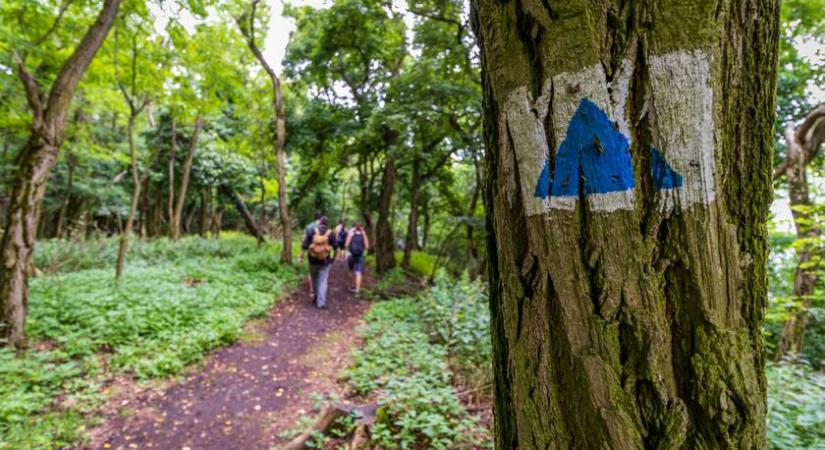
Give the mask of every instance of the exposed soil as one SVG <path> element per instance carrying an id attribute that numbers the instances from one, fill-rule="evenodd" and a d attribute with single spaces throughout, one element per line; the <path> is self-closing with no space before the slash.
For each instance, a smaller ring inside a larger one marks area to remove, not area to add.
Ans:
<path id="1" fill-rule="evenodd" d="M 316 310 L 306 292 L 305 283 L 292 295 L 275 306 L 268 318 L 252 324 L 248 337 L 234 344 L 215 351 L 200 365 L 189 370 L 180 379 L 150 388 L 137 388 L 124 381 L 113 387 L 121 393 L 113 394 L 102 425 L 90 432 L 91 440 L 80 448 L 188 450 L 268 449 L 286 441 L 278 436 L 295 425 L 298 418 L 312 408 L 311 393 L 332 395 L 342 388 L 337 382 L 339 370 L 346 366 L 350 349 L 358 345 L 356 330 L 370 304 L 354 297 L 348 290 L 348 275 L 345 263 L 337 263 L 332 266 L 326 310 Z"/>

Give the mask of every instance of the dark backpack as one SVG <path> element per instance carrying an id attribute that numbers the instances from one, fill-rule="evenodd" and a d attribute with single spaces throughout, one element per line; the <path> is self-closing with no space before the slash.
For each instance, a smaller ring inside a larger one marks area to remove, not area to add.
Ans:
<path id="1" fill-rule="evenodd" d="M 354 256 L 360 256 L 364 254 L 365 248 L 365 243 L 364 234 L 359 231 L 354 231 L 350 241 L 350 245 L 349 252 Z"/>

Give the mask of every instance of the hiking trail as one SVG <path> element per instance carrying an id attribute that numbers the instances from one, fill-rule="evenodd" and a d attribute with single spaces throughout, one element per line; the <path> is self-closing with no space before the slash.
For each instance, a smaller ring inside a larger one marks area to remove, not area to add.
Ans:
<path id="1" fill-rule="evenodd" d="M 350 350 L 357 342 L 356 330 L 369 306 L 369 302 L 355 298 L 348 290 L 349 280 L 346 263 L 336 262 L 331 269 L 326 310 L 317 310 L 308 296 L 304 279 L 296 291 L 276 304 L 268 317 L 253 324 L 253 337 L 217 349 L 181 375 L 159 387 L 135 387 L 134 383 L 119 382 L 121 393 L 116 392 L 107 401 L 102 424 L 90 432 L 90 441 L 78 447 L 84 449 L 243 450 L 268 449 L 288 441 L 278 436 L 297 425 L 298 418 L 312 409 L 311 393 L 333 394 L 341 388 L 337 384 L 340 369 L 346 366 Z"/>

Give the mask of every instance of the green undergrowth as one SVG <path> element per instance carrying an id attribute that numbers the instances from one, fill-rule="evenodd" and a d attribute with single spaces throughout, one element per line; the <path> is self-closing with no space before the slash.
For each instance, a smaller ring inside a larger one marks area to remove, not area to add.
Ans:
<path id="1" fill-rule="evenodd" d="M 426 252 L 414 250 L 411 255 L 409 271 L 415 275 L 420 277 L 429 278 L 434 273 L 436 261 L 436 256 Z M 399 268 L 403 260 L 403 251 L 395 252 L 395 260 Z"/>
<path id="2" fill-rule="evenodd" d="M 32 348 L 19 356 L 0 349 L 0 449 L 59 448 L 81 437 L 86 415 L 100 404 L 102 385 L 117 374 L 130 374 L 142 380 L 177 374 L 189 364 L 201 359 L 209 349 L 237 340 L 247 319 L 265 315 L 273 303 L 297 277 L 294 270 L 278 264 L 278 250 L 273 243 L 258 247 L 253 239 L 238 235 L 231 235 L 219 240 L 208 240 L 192 237 L 173 243 L 165 239 L 133 243 L 120 287 L 114 287 L 114 261 L 117 244 L 115 240 L 92 241 L 80 244 L 51 242 L 39 247 L 36 260 L 39 268 L 49 274 L 30 281 L 30 310 L 27 329 Z"/>
<path id="3" fill-rule="evenodd" d="M 769 363 L 766 372 L 768 384 L 768 441 L 771 449 L 825 449 L 825 374 L 812 370 L 808 364 L 786 362 L 781 364 Z"/>
<path id="4" fill-rule="evenodd" d="M 417 297 L 402 298 L 376 303 L 365 317 L 366 324 L 361 331 L 364 341 L 363 347 L 353 352 L 353 365 L 346 370 L 345 378 L 360 396 L 373 399 L 380 405 L 377 422 L 371 428 L 371 448 L 394 449 L 492 449 L 491 433 L 466 406 L 461 397 L 468 391 L 482 392 L 489 381 L 490 359 L 487 303 L 482 284 L 465 279 L 455 281 L 439 275 L 434 287 Z M 312 448 L 330 448 L 328 441 L 334 441 L 335 437 L 314 436 Z M 351 429 L 352 418 L 347 418 L 341 426 Z"/>

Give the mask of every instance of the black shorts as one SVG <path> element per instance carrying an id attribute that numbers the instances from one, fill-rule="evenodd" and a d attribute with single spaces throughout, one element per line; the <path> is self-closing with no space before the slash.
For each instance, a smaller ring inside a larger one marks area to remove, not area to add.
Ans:
<path id="1" fill-rule="evenodd" d="M 361 255 L 357 256 L 350 254 L 347 260 L 349 269 L 351 272 L 358 273 L 363 273 L 364 269 L 365 261 L 365 255 Z"/>

